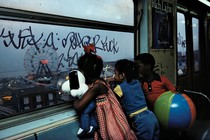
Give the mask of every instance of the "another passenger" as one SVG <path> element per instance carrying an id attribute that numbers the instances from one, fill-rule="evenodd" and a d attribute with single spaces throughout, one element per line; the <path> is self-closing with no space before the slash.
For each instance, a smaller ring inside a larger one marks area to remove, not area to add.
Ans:
<path id="1" fill-rule="evenodd" d="M 101 58 L 99 56 L 92 54 L 92 51 L 94 51 L 94 47 L 91 43 L 91 45 L 85 46 L 84 51 L 85 49 L 85 54 L 79 58 L 78 63 L 78 68 L 83 74 L 85 78 L 85 84 L 89 85 L 87 86 L 90 87 L 91 87 L 92 82 L 100 76 L 102 68 L 103 68 L 103 62 Z M 97 130 L 98 126 L 97 117 L 95 113 L 96 107 L 96 103 L 95 99 L 93 99 L 87 104 L 86 104 L 84 109 L 81 110 L 84 110 L 79 113 L 81 114 L 80 121 L 81 122 L 80 125 L 81 125 L 77 134 L 78 137 L 81 138 L 93 137 L 94 136 L 94 132 Z M 77 107 L 76 105 L 75 108 Z"/>
<path id="2" fill-rule="evenodd" d="M 115 75 L 112 80 L 110 78 L 109 81 L 112 81 L 114 80 L 119 84 L 114 88 L 114 92 L 120 97 L 122 101 L 121 102 L 125 112 L 129 117 L 132 124 L 137 137 L 140 140 L 158 140 L 159 138 L 159 126 L 158 121 L 156 117 L 153 113 L 153 112 L 147 109 L 147 105 L 145 99 L 145 97 L 139 82 L 138 79 L 138 72 L 135 66 L 134 62 L 131 61 L 126 59 L 121 59 L 123 60 L 118 60 L 115 65 Z"/>
<path id="3" fill-rule="evenodd" d="M 164 76 L 161 76 L 154 72 L 155 60 L 153 56 L 151 54 L 147 53 L 142 53 L 135 57 L 135 63 L 139 73 L 141 77 L 141 84 L 143 88 L 144 93 L 148 102 L 148 106 L 153 112 L 155 102 L 160 95 L 167 91 L 171 91 L 175 93 L 176 91 L 176 87 L 171 83 L 169 79 Z"/>
<path id="4" fill-rule="evenodd" d="M 171 83 L 169 79 L 164 76 L 161 76 L 154 72 L 155 60 L 153 56 L 151 54 L 147 53 L 142 53 L 135 57 L 135 63 L 141 78 L 140 79 L 147 102 L 148 108 L 152 111 L 154 111 L 154 106 L 155 102 L 161 94 L 162 94 L 167 91 L 171 91 L 175 93 L 177 93 L 176 91 L 176 87 Z M 160 139 L 163 140 L 167 140 L 180 138 L 180 131 L 176 130 L 167 130 L 160 126 Z M 181 92 L 181 89 L 177 89 L 180 90 Z"/>

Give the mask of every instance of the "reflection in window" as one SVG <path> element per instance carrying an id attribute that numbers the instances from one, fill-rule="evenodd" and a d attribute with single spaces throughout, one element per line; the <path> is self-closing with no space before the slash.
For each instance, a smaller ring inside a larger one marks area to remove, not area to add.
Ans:
<path id="1" fill-rule="evenodd" d="M 177 49 L 178 53 L 177 51 L 178 62 L 177 60 L 178 64 L 177 63 L 178 70 L 178 75 L 182 75 L 186 74 L 187 70 L 187 58 L 186 41 L 186 35 L 185 22 L 185 18 L 183 14 L 178 12 L 177 15 L 177 36 L 178 34 L 177 39 Z"/>
<path id="2" fill-rule="evenodd" d="M 199 22 L 197 18 L 192 18 L 192 25 L 193 41 L 193 46 L 194 62 L 194 71 L 196 72 L 200 70 L 201 68 L 200 59 L 200 55 L 199 40 Z"/>

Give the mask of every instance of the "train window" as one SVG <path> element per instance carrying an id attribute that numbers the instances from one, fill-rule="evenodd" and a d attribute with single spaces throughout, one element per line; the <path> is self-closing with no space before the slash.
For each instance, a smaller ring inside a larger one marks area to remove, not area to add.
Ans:
<path id="1" fill-rule="evenodd" d="M 134 55 L 134 31 L 132 30 L 134 26 L 134 4 L 132 0 L 123 0 L 119 2 L 118 0 L 103 1 L 87 0 L 89 1 L 76 0 L 38 0 L 34 1 L 14 0 L 9 0 L 5 2 L 0 2 L 0 60 L 0 118 L 2 122 L 7 119 L 30 113 L 41 111 L 44 109 L 53 110 L 58 107 L 61 108 L 70 103 L 72 106 L 73 97 L 61 91 L 61 86 L 70 70 L 77 68 L 77 60 L 84 52 L 83 46 L 91 43 L 95 45 L 97 54 L 103 58 L 104 64 L 104 70 L 101 77 L 111 76 L 113 73 L 113 62 L 121 58 L 133 59 Z"/>
<path id="2" fill-rule="evenodd" d="M 199 21 L 198 19 L 193 17 L 192 20 L 192 28 L 193 40 L 192 38 L 193 42 L 193 46 L 194 62 L 194 71 L 196 72 L 200 71 L 201 67 L 200 60 L 201 55 L 200 57 L 199 39 Z"/>
<path id="3" fill-rule="evenodd" d="M 50 1 L 52 0 L 37 0 L 33 1 L 17 0 L 6 0 L 8 1 L 0 2 L 0 5 L 3 7 L 18 9 L 26 11 L 30 11 L 42 13 L 46 13 L 52 15 L 56 15 L 75 18 L 90 20 L 106 22 L 132 26 L 134 25 L 134 8 L 133 1 L 131 0 L 120 0 L 109 0 L 108 2 L 103 0 L 102 1 L 92 0 L 56 0 Z"/>
<path id="4" fill-rule="evenodd" d="M 183 14 L 179 12 L 177 12 L 177 36 L 178 34 L 177 39 L 177 52 L 178 62 L 177 60 L 178 73 L 179 77 L 181 75 L 183 75 L 187 73 L 187 57 L 186 40 L 186 33 L 185 18 L 184 14 Z"/>

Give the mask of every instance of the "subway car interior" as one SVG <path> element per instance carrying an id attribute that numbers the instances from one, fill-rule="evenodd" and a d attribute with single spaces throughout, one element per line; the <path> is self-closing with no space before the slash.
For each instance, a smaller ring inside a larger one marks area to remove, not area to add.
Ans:
<path id="1" fill-rule="evenodd" d="M 6 1 L 0 1 L 0 140 L 14 140 L 18 139 L 29 140 L 79 140 L 77 133 L 79 126 L 79 117 L 77 113 L 74 109 L 74 101 L 77 99 L 62 89 L 62 85 L 68 80 L 69 72 L 74 69 L 78 69 L 77 62 L 80 56 L 84 54 L 83 45 L 94 44 L 96 47 L 96 54 L 102 57 L 104 64 L 103 70 L 101 74 L 101 78 L 113 77 L 114 73 L 114 65 L 117 60 L 122 59 L 134 60 L 135 56 L 142 53 L 151 53 L 156 59 L 155 72 L 166 77 L 178 88 L 180 93 L 189 97 L 190 105 L 194 107 L 193 113 L 189 114 L 190 122 L 184 129 L 176 130 L 180 133 L 174 134 L 168 133 L 167 140 L 210 140 L 210 86 L 210 39 L 210 0 L 99 0 L 52 0 L 38 0 L 34 1 L 16 0 L 8 0 Z M 184 106 L 178 105 L 180 110 L 178 117 L 174 116 L 168 117 L 178 121 L 187 113 L 183 111 Z M 95 139 L 92 137 L 86 139 Z"/>

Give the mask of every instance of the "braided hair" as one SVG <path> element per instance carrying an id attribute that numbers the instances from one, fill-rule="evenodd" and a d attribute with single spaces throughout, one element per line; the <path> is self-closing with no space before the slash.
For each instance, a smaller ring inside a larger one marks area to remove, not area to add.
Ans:
<path id="1" fill-rule="evenodd" d="M 100 78 L 101 72 L 103 68 L 103 61 L 101 57 L 95 54 L 91 53 L 91 51 L 87 53 L 86 53 L 82 56 L 79 58 L 78 63 L 78 67 L 81 71 L 82 70 L 86 80 L 86 84 L 90 84 L 91 83 L 97 79 Z"/>
<path id="2" fill-rule="evenodd" d="M 134 79 L 138 79 L 138 72 L 137 70 L 134 62 L 126 59 L 120 59 L 122 60 L 118 60 L 115 64 L 115 68 L 120 74 L 124 73 L 127 81 L 129 83 Z"/>

